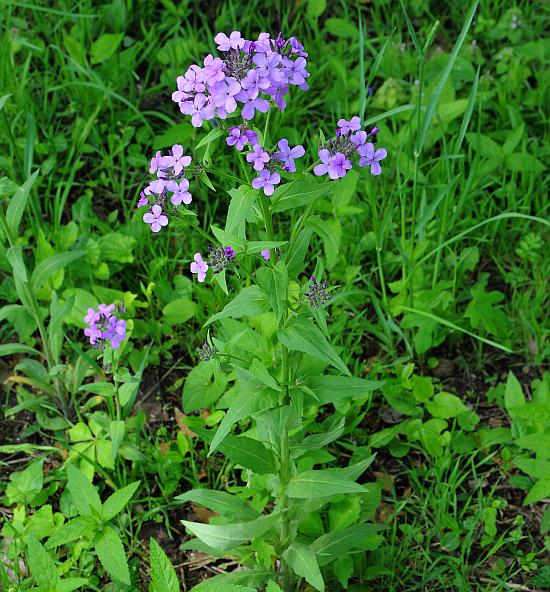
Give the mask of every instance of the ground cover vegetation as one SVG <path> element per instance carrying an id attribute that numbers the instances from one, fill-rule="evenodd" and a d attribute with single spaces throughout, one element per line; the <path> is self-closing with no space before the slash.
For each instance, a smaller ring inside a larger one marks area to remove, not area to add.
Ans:
<path id="1" fill-rule="evenodd" d="M 549 64 L 548 9 L 540 2 L 453 2 L 199 1 L 23 2 L 8 0 L 1 4 L 0 105 L 0 361 L 2 404 L 0 423 L 0 590 L 13 591 L 289 592 L 294 591 L 550 590 L 550 389 L 548 325 Z"/>

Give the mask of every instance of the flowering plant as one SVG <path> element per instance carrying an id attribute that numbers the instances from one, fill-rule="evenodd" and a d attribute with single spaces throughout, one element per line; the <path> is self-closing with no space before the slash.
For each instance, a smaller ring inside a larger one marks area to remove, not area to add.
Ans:
<path id="1" fill-rule="evenodd" d="M 373 460 L 373 455 L 355 456 L 347 467 L 315 468 L 328 460 L 319 452 L 345 429 L 338 417 L 330 417 L 309 436 L 311 422 L 307 411 L 311 406 L 336 405 L 350 396 L 367 398 L 380 383 L 353 377 L 330 339 L 326 313 L 332 297 L 321 259 L 309 281 L 298 283 L 309 264 L 307 256 L 314 233 L 325 239 L 329 231 L 326 222 L 313 213 L 315 207 L 354 166 L 368 167 L 373 176 L 379 175 L 386 150 L 374 147 L 378 129 L 362 130 L 360 118 L 339 119 L 334 137 L 318 143 L 318 160 L 305 169 L 297 170 L 306 149 L 283 138 L 269 144 L 271 112 L 284 110 L 291 86 L 308 90 L 307 52 L 295 38 L 272 37 L 266 33 L 249 42 L 236 30 L 228 36 L 221 32 L 214 37 L 221 57 L 206 56 L 202 66 L 192 64 L 178 80 L 172 98 L 195 127 L 213 126 L 199 147 L 225 135 L 227 147 L 235 147 L 244 179 L 227 175 L 241 184 L 231 190 L 225 227 L 195 228 L 208 243 L 208 252 L 195 252 L 188 268 L 200 283 L 216 282 L 229 295 L 225 274 L 246 275 L 247 283 L 206 325 L 216 324 L 215 334 L 209 335 L 200 351 L 200 362 L 187 378 L 182 396 L 185 413 L 216 405 L 227 410 L 216 431 L 208 430 L 200 417 L 186 417 L 191 429 L 210 446 L 210 454 L 219 451 L 242 470 L 238 497 L 217 491 L 193 490 L 180 495 L 178 501 L 199 503 L 220 515 L 208 525 L 182 521 L 195 538 L 184 547 L 231 553 L 250 569 L 240 572 L 238 583 L 266 584 L 270 578 L 277 578 L 284 592 L 292 590 L 301 577 L 317 590 L 325 590 L 323 573 L 342 563 L 342 552 L 351 554 L 374 548 L 381 542 L 378 525 L 359 522 L 311 535 L 305 525 L 306 516 L 324 511 L 347 493 L 369 498 L 369 489 L 356 482 Z M 176 143 L 167 154 L 155 153 L 149 171 L 157 176 L 141 191 L 137 208 L 149 207 L 143 218 L 153 232 L 160 232 L 182 205 L 191 204 L 190 179 L 204 175 L 208 162 L 191 164 L 190 150 Z M 286 236 L 274 224 L 275 214 L 297 212 L 297 221 Z M 212 377 L 221 388 L 205 389 L 204 376 Z M 249 430 L 238 433 L 238 422 L 248 422 Z M 254 125 L 264 113 L 263 132 Z"/>

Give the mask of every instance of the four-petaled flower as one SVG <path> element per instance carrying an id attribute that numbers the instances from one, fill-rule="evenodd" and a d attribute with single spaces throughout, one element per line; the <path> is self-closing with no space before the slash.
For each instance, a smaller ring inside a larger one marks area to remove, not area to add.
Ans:
<path id="1" fill-rule="evenodd" d="M 281 179 L 279 172 L 271 172 L 267 169 L 260 170 L 260 172 L 258 177 L 252 180 L 252 188 L 257 189 L 263 188 L 264 194 L 270 197 L 273 193 L 276 185 L 280 183 Z"/>
<path id="2" fill-rule="evenodd" d="M 353 116 L 349 122 L 344 119 L 340 119 L 337 124 L 340 129 L 340 133 L 343 135 L 347 135 L 351 132 L 355 132 L 361 130 L 361 119 L 357 116 Z"/>
<path id="3" fill-rule="evenodd" d="M 319 157 L 323 163 L 314 166 L 314 174 L 320 176 L 328 173 L 329 177 L 334 180 L 345 176 L 347 172 L 352 166 L 351 161 L 347 159 L 343 153 L 338 152 L 334 155 L 332 157 L 327 149 L 323 149 L 319 151 Z"/>
<path id="4" fill-rule="evenodd" d="M 154 157 L 151 159 L 149 173 L 153 174 L 158 170 L 161 165 L 162 161 L 162 156 L 160 151 L 157 151 Z"/>
<path id="5" fill-rule="evenodd" d="M 261 256 L 267 261 L 271 260 L 270 259 L 270 251 L 271 250 L 268 249 L 260 251 Z"/>
<path id="6" fill-rule="evenodd" d="M 187 205 L 192 202 L 192 196 L 188 190 L 189 188 L 189 179 L 183 178 L 179 183 L 175 180 L 171 180 L 166 183 L 166 189 L 169 191 L 174 192 L 169 201 L 174 205 L 179 205 L 183 203 Z"/>
<path id="7" fill-rule="evenodd" d="M 358 164 L 363 167 L 369 165 L 371 174 L 376 176 L 381 173 L 382 169 L 379 161 L 383 160 L 387 155 L 387 151 L 383 148 L 375 150 L 373 143 L 368 143 L 358 149 L 358 151 L 361 157 Z"/>
<path id="8" fill-rule="evenodd" d="M 168 223 L 168 219 L 167 216 L 163 214 L 161 206 L 157 204 L 154 204 L 149 212 L 145 213 L 143 217 L 144 222 L 150 224 L 152 232 L 159 232 L 164 225 L 165 227 Z"/>
<path id="9" fill-rule="evenodd" d="M 245 105 L 242 108 L 241 114 L 244 120 L 250 120 L 254 118 L 255 112 L 257 110 L 265 114 L 269 109 L 269 102 L 265 99 L 255 95 L 254 91 L 251 95 L 248 91 L 242 90 L 234 97 Z"/>
<path id="10" fill-rule="evenodd" d="M 204 282 L 207 274 L 208 268 L 208 264 L 203 259 L 201 253 L 195 253 L 194 257 L 194 261 L 191 263 L 190 268 L 191 273 L 197 274 L 197 278 L 200 283 Z"/>
<path id="11" fill-rule="evenodd" d="M 218 50 L 225 52 L 230 51 L 230 49 L 235 49 L 235 50 L 243 48 L 245 44 L 245 40 L 241 36 L 240 31 L 233 31 L 229 37 L 223 32 L 218 33 L 214 38 L 215 43 L 216 42 Z"/>
<path id="12" fill-rule="evenodd" d="M 305 150 L 302 145 L 298 145 L 291 149 L 289 145 L 288 140 L 283 138 L 278 143 L 279 152 L 274 156 L 282 161 L 285 169 L 289 172 L 296 172 L 296 167 L 294 161 L 295 158 L 299 158 L 305 154 Z"/>
<path id="13" fill-rule="evenodd" d="M 185 101 L 180 104 L 180 110 L 181 112 L 192 116 L 192 125 L 195 127 L 201 127 L 203 120 L 208 120 L 213 118 L 214 114 L 214 108 L 204 94 L 198 93 L 195 96 L 193 101 Z"/>
<path id="14" fill-rule="evenodd" d="M 189 166 L 192 160 L 190 156 L 183 156 L 183 147 L 178 144 L 172 146 L 171 152 L 171 156 L 163 157 L 163 166 L 173 167 L 174 175 L 178 176 L 184 169 L 184 167 Z"/>
<path id="15" fill-rule="evenodd" d="M 269 154 L 267 153 L 261 145 L 257 144 L 253 147 L 253 151 L 247 154 L 246 158 L 248 162 L 253 163 L 253 168 L 257 171 L 262 171 L 266 163 L 269 162 L 270 158 Z"/>

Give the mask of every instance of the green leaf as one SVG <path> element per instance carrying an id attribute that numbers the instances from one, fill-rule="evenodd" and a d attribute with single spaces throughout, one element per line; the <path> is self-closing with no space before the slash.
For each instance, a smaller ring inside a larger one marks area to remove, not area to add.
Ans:
<path id="1" fill-rule="evenodd" d="M 214 141 L 226 133 L 221 128 L 215 127 L 196 145 L 195 150 L 198 150 L 204 146 L 208 146 Z"/>
<path id="2" fill-rule="evenodd" d="M 508 325 L 508 317 L 501 307 L 496 305 L 504 299 L 504 293 L 497 291 L 492 291 L 486 292 L 483 283 L 480 283 L 471 289 L 472 299 L 466 308 L 464 316 L 470 319 L 471 324 L 473 328 L 483 329 L 493 335 L 501 335 L 507 331 Z"/>
<path id="3" fill-rule="evenodd" d="M 38 175 L 39 171 L 37 169 L 25 182 L 22 186 L 18 188 L 10 200 L 6 212 L 6 219 L 9 229 L 13 236 L 17 236 L 19 231 L 19 227 L 28 199 L 32 187 Z"/>
<path id="4" fill-rule="evenodd" d="M 478 5 L 478 0 L 475 0 L 470 6 L 461 31 L 456 41 L 447 63 L 439 78 L 437 83 L 430 97 L 418 136 L 417 145 L 417 152 L 421 153 L 427 133 L 429 129 L 438 104 L 443 92 L 446 83 L 449 77 L 463 45 Z"/>
<path id="5" fill-rule="evenodd" d="M 100 498 L 97 491 L 90 481 L 86 478 L 82 472 L 70 463 L 67 467 L 67 473 L 68 481 L 67 486 L 73 501 L 79 513 L 84 516 L 92 516 L 101 514 L 102 506 Z"/>
<path id="6" fill-rule="evenodd" d="M 39 263 L 33 272 L 31 280 L 34 290 L 37 291 L 49 280 L 49 278 L 59 270 L 64 268 L 73 261 L 85 255 L 85 251 L 71 251 L 69 252 L 52 255 Z"/>
<path id="7" fill-rule="evenodd" d="M 325 586 L 314 551 L 307 545 L 301 543 L 295 542 L 287 548 L 283 555 L 283 557 L 297 575 L 306 579 L 307 582 L 317 590 L 324 592 Z"/>
<path id="8" fill-rule="evenodd" d="M 327 404 L 351 397 L 354 398 L 361 398 L 367 396 L 373 391 L 381 388 L 385 383 L 382 381 L 374 381 L 353 377 L 344 377 L 332 375 L 324 375 L 322 376 L 311 376 L 306 378 L 306 384 L 315 394 L 320 404 Z"/>
<path id="9" fill-rule="evenodd" d="M 4 107 L 4 106 L 8 100 L 12 95 L 13 94 L 7 94 L 0 97 L 0 110 L 1 112 Z"/>
<path id="10" fill-rule="evenodd" d="M 330 269 L 335 265 L 338 255 L 341 238 L 341 229 L 338 221 L 328 221 L 324 220 L 318 216 L 310 216 L 305 226 L 311 229 L 323 240 L 327 262 L 327 268 Z"/>
<path id="11" fill-rule="evenodd" d="M 330 192 L 331 188 L 328 183 L 315 183 L 304 181 L 292 181 L 277 188 L 271 198 L 271 206 L 272 212 L 276 213 L 289 210 L 309 204 L 317 199 L 325 196 Z"/>
<path id="12" fill-rule="evenodd" d="M 537 502 L 550 497 L 550 474 L 537 481 L 534 485 L 533 485 L 524 501 L 524 505 L 526 505 Z"/>
<path id="13" fill-rule="evenodd" d="M 231 520 L 240 520 L 245 519 L 254 520 L 259 517 L 258 512 L 239 498 L 226 492 L 204 489 L 194 489 L 175 497 L 176 500 L 182 502 L 193 502 L 205 507 L 226 517 Z"/>
<path id="14" fill-rule="evenodd" d="M 150 592 L 179 592 L 180 588 L 177 576 L 174 568 L 167 556 L 155 539 L 150 538 L 150 563 L 151 581 Z"/>
<path id="15" fill-rule="evenodd" d="M 114 492 L 105 502 L 102 509 L 102 516 L 104 521 L 109 521 L 124 509 L 132 497 L 139 486 L 140 482 L 139 480 Z"/>
<path id="16" fill-rule="evenodd" d="M 345 38 L 353 38 L 357 37 L 357 28 L 355 24 L 345 19 L 339 18 L 330 18 L 325 21 L 325 27 L 329 33 L 335 36 Z"/>
<path id="17" fill-rule="evenodd" d="M 353 493 L 366 493 L 366 489 L 362 486 L 348 479 L 336 475 L 326 470 L 309 470 L 301 473 L 291 479 L 288 484 L 287 489 L 287 495 L 292 498 L 313 499 L 342 494 Z"/>
<path id="18" fill-rule="evenodd" d="M 97 40 L 92 43 L 91 50 L 91 63 L 94 65 L 104 62 L 110 58 L 117 50 L 124 36 L 123 32 L 116 34 L 102 34 Z"/>
<path id="19" fill-rule="evenodd" d="M 245 221 L 258 195 L 258 191 L 251 187 L 243 185 L 237 189 L 230 190 L 229 192 L 231 199 L 228 209 L 225 230 L 226 237 L 235 236 L 241 238 L 245 238 Z"/>
<path id="20" fill-rule="evenodd" d="M 77 577 L 69 577 L 62 580 L 58 582 L 55 592 L 70 592 L 87 584 L 88 584 L 89 580 L 85 578 Z"/>
<path id="21" fill-rule="evenodd" d="M 306 263 L 306 256 L 313 232 L 310 228 L 303 228 L 298 235 L 295 241 L 292 243 L 286 256 L 287 269 L 289 277 L 294 278 L 304 270 Z"/>
<path id="22" fill-rule="evenodd" d="M 265 266 L 258 269 L 255 275 L 260 286 L 264 291 L 278 323 L 279 323 L 286 308 L 286 304 L 288 284 L 288 274 L 286 266 L 283 260 L 280 260 L 275 267 L 271 267 Z"/>
<path id="23" fill-rule="evenodd" d="M 219 446 L 219 450 L 232 461 L 259 474 L 272 474 L 276 473 L 275 459 L 273 453 L 269 450 L 260 442 L 244 436 L 236 436 L 228 434 L 223 440 Z"/>
<path id="24" fill-rule="evenodd" d="M 86 535 L 90 536 L 93 531 L 97 528 L 98 524 L 91 516 L 79 516 L 64 524 L 58 527 L 46 543 L 46 549 L 50 550 L 60 546 L 66 545 L 83 537 Z"/>
<path id="25" fill-rule="evenodd" d="M 43 355 L 39 351 L 31 347 L 24 344 L 16 343 L 12 343 L 10 344 L 0 344 L 0 357 L 4 356 L 8 356 L 21 353 L 30 354 L 39 356 Z"/>
<path id="26" fill-rule="evenodd" d="M 345 421 L 342 417 L 338 424 L 333 429 L 323 433 L 311 435 L 304 438 L 299 444 L 293 445 L 291 449 L 294 457 L 298 457 L 311 450 L 317 450 L 323 448 L 340 437 L 344 431 Z"/>
<path id="27" fill-rule="evenodd" d="M 36 584 L 48 592 L 52 592 L 56 589 L 59 578 L 54 561 L 33 534 L 29 534 L 27 548 L 27 561 L 30 572 Z"/>
<path id="28" fill-rule="evenodd" d="M 525 404 L 526 400 L 520 383 L 512 371 L 511 370 L 508 374 L 505 390 L 504 399 L 506 409 L 509 413 L 512 407 L 516 407 Z"/>
<path id="29" fill-rule="evenodd" d="M 180 324 L 184 323 L 195 316 L 197 311 L 197 304 L 188 298 L 179 298 L 168 303 L 163 309 L 163 316 L 165 321 L 171 324 Z"/>
<path id="30" fill-rule="evenodd" d="M 102 531 L 98 533 L 94 542 L 94 546 L 101 563 L 110 576 L 112 580 L 121 582 L 127 585 L 131 585 L 130 575 L 125 550 L 119 535 L 111 526 L 104 526 Z"/>
<path id="31" fill-rule="evenodd" d="M 311 548 L 315 551 L 318 561 L 321 566 L 328 564 L 339 556 L 349 552 L 369 550 L 374 550 L 383 542 L 384 538 L 376 533 L 384 529 L 384 525 L 364 523 L 351 526 L 345 529 L 332 531 L 319 537 L 311 544 Z"/>
<path id="32" fill-rule="evenodd" d="M 445 392 L 441 392 L 436 394 L 432 400 L 426 403 L 426 408 L 433 417 L 447 419 L 455 417 L 469 410 L 467 406 L 455 395 Z"/>
<path id="33" fill-rule="evenodd" d="M 514 465 L 531 477 L 537 479 L 541 479 L 550 475 L 550 461 L 540 459 L 524 458 L 514 460 Z"/>
<path id="34" fill-rule="evenodd" d="M 307 13 L 308 17 L 314 18 L 318 18 L 326 10 L 327 4 L 327 0 L 308 0 L 307 5 Z"/>
<path id="35" fill-rule="evenodd" d="M 225 390 L 226 382 L 223 378 L 223 374 L 216 372 L 217 364 L 217 360 L 211 360 L 207 361 L 202 361 L 189 372 L 185 381 L 182 394 L 182 402 L 185 413 L 190 413 L 199 409 L 208 408 L 216 402 Z"/>
<path id="36" fill-rule="evenodd" d="M 6 253 L 6 257 L 11 265 L 15 276 L 18 280 L 24 283 L 28 281 L 27 271 L 23 259 L 23 254 L 21 245 L 14 245 L 8 249 Z"/>
<path id="37" fill-rule="evenodd" d="M 234 318 L 251 317 L 261 315 L 269 310 L 269 302 L 263 290 L 259 286 L 253 285 L 248 287 L 243 288 L 235 298 L 226 305 L 222 311 L 210 317 L 205 324 L 205 327 L 218 320 L 225 318 Z"/>
<path id="38" fill-rule="evenodd" d="M 258 518 L 252 521 L 240 523 L 216 525 L 195 523 L 183 520 L 181 521 L 188 530 L 207 545 L 215 549 L 223 551 L 233 549 L 249 541 L 260 537 L 278 522 L 279 515 L 275 513 Z"/>
<path id="39" fill-rule="evenodd" d="M 311 320 L 303 317 L 298 317 L 291 320 L 285 328 L 278 331 L 278 337 L 280 342 L 292 351 L 299 351 L 305 353 L 330 364 L 345 374 L 351 375 L 347 367 L 328 342 L 323 334 L 314 324 Z"/>
<path id="40" fill-rule="evenodd" d="M 245 384 L 240 384 L 240 391 L 231 404 L 222 421 L 219 426 L 210 446 L 209 455 L 215 451 L 230 431 L 233 424 L 255 413 L 271 407 L 275 405 L 277 395 L 270 389 L 264 387 L 256 381 Z"/>

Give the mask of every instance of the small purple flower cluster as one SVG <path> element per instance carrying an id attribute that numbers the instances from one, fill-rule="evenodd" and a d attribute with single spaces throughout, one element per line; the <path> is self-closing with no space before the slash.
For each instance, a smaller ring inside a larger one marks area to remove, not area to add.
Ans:
<path id="1" fill-rule="evenodd" d="M 304 90 L 308 89 L 307 54 L 302 46 L 294 37 L 284 40 L 280 32 L 276 39 L 272 39 L 268 33 L 261 33 L 257 41 L 245 40 L 237 30 L 228 35 L 219 32 L 214 39 L 223 57 L 215 57 L 210 54 L 204 58 L 203 67 L 194 64 L 190 66 L 184 75 L 177 78 L 177 90 L 172 95 L 172 100 L 178 104 L 181 112 L 191 116 L 192 125 L 199 128 L 204 121 L 217 117 L 223 119 L 238 110 L 238 103 L 242 104 L 241 115 L 244 120 L 252 120 L 257 112 L 266 113 L 269 109 L 269 97 L 273 100 L 278 109 L 284 110 L 286 106 L 285 96 L 292 84 Z"/>
<path id="2" fill-rule="evenodd" d="M 121 342 L 126 336 L 126 321 L 118 318 L 113 312 L 115 309 L 115 305 L 100 304 L 97 311 L 90 307 L 84 320 L 89 326 L 83 330 L 85 334 L 89 339 L 90 343 L 94 348 L 103 349 L 108 341 L 112 348 L 116 350 L 119 348 Z M 117 313 L 124 312 L 124 308 L 117 307 Z"/>
<path id="3" fill-rule="evenodd" d="M 212 267 L 215 274 L 219 273 L 231 266 L 236 256 L 234 249 L 229 246 L 225 247 L 221 246 L 215 249 L 209 246 L 209 251 L 210 261 L 204 261 L 201 253 L 195 253 L 194 260 L 190 265 L 190 269 L 191 273 L 196 274 L 199 282 L 204 283 L 209 267 Z"/>
<path id="4" fill-rule="evenodd" d="M 189 181 L 185 176 L 185 168 L 191 164 L 191 157 L 183 155 L 183 147 L 176 143 L 170 150 L 168 155 L 162 155 L 159 150 L 151 160 L 149 172 L 152 174 L 156 173 L 157 177 L 141 192 L 137 205 L 138 208 L 151 206 L 150 210 L 144 214 L 143 219 L 151 228 L 152 232 L 159 232 L 163 226 L 167 226 L 168 222 L 167 211 L 168 201 L 175 207 L 181 204 L 191 204 L 192 196 L 189 191 Z M 168 200 L 168 193 L 172 194 Z"/>
<path id="5" fill-rule="evenodd" d="M 360 167 L 370 167 L 370 172 L 375 176 L 380 174 L 382 170 L 380 163 L 387 155 L 387 151 L 383 148 L 375 149 L 374 143 L 378 128 L 374 128 L 368 133 L 361 129 L 361 119 L 357 116 L 353 116 L 350 121 L 339 119 L 335 137 L 327 141 L 321 148 L 318 153 L 321 163 L 314 167 L 314 174 L 320 176 L 328 174 L 331 180 L 336 180 L 345 176 L 352 167 L 352 158 L 356 153 L 359 157 L 358 163 Z"/>

